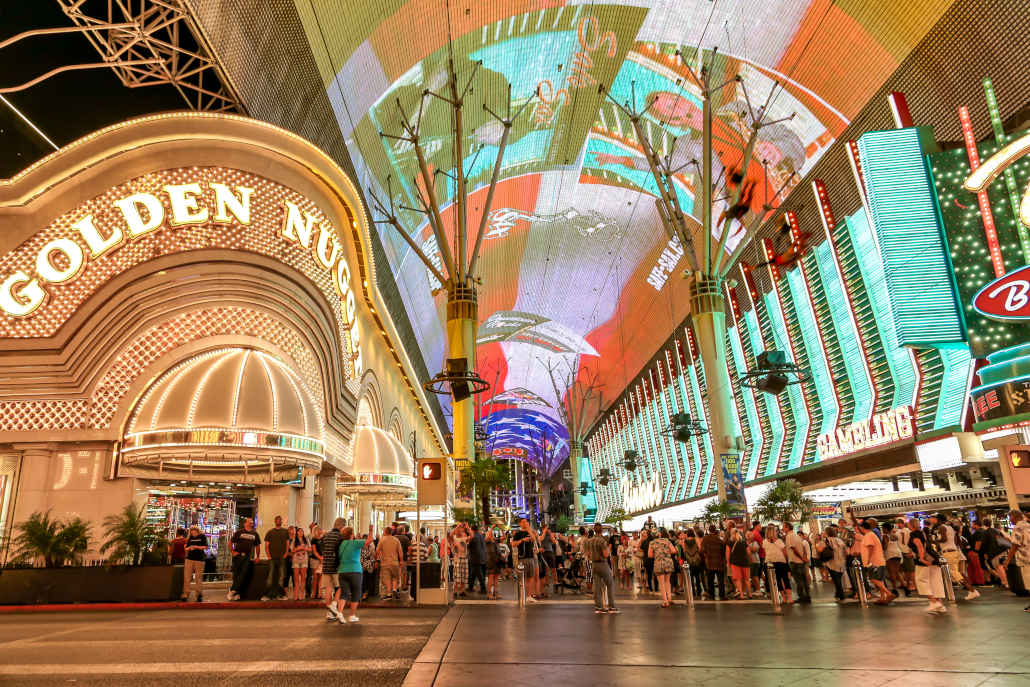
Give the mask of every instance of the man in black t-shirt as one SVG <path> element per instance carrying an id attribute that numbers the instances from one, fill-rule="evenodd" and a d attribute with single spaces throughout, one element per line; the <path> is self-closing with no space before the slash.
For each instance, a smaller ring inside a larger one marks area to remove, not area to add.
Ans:
<path id="1" fill-rule="evenodd" d="M 194 587 L 196 594 L 196 601 L 202 601 L 202 577 L 208 544 L 206 536 L 201 532 L 197 526 L 191 526 L 185 544 L 186 558 L 184 562 L 184 575 L 182 597 L 182 601 L 188 601 L 190 586 Z"/>
<path id="2" fill-rule="evenodd" d="M 232 584 L 227 597 L 230 601 L 239 600 L 245 595 L 253 570 L 253 561 L 260 559 L 260 536 L 254 529 L 254 522 L 252 518 L 246 518 L 242 529 L 235 532 L 231 540 L 233 554 L 232 563 Z"/>
<path id="3" fill-rule="evenodd" d="M 537 535 L 526 519 L 521 519 L 520 528 L 514 535 L 512 539 L 517 549 L 518 563 L 524 566 L 527 601 L 536 602 L 539 591 L 539 581 L 538 568 L 535 553 L 535 544 L 537 540 Z"/>

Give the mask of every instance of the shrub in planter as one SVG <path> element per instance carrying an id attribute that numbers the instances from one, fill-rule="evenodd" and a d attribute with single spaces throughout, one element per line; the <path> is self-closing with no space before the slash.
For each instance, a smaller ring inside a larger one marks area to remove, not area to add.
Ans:
<path id="1" fill-rule="evenodd" d="M 161 549 L 167 549 L 167 543 L 160 530 L 147 522 L 144 516 L 145 507 L 135 508 L 130 504 L 125 506 L 121 512 L 104 519 L 104 534 L 106 539 L 99 552 L 108 554 L 110 563 L 126 563 L 130 565 L 155 564 L 163 564 L 166 560 L 165 556 L 159 554 Z"/>
<path id="2" fill-rule="evenodd" d="M 77 517 L 67 521 L 51 517 L 50 510 L 44 513 L 36 511 L 27 520 L 15 525 L 17 534 L 12 538 L 13 550 L 12 563 L 31 565 L 41 560 L 46 568 L 57 568 L 69 563 L 79 562 L 88 548 L 92 527 L 90 523 Z"/>

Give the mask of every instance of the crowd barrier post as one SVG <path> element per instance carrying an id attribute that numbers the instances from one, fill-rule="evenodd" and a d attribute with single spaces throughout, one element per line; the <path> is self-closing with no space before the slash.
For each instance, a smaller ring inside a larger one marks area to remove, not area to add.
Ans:
<path id="1" fill-rule="evenodd" d="M 861 606 L 865 609 L 868 605 L 868 599 L 864 571 L 861 560 L 857 559 L 853 561 L 853 566 L 855 573 L 855 578 L 858 595 Z"/>
<path id="2" fill-rule="evenodd" d="M 773 607 L 774 612 L 781 612 L 781 601 L 775 573 L 775 568 L 773 562 L 767 562 L 767 585 L 769 593 L 769 597 Z"/>
<path id="3" fill-rule="evenodd" d="M 525 608 L 527 603 L 526 596 L 526 572 L 525 565 L 520 562 L 516 567 L 516 578 L 517 595 L 520 608 Z"/>
<path id="4" fill-rule="evenodd" d="M 940 566 L 942 574 L 945 597 L 948 602 L 954 603 L 956 600 L 954 587 L 949 564 L 947 561 L 943 561 Z"/>

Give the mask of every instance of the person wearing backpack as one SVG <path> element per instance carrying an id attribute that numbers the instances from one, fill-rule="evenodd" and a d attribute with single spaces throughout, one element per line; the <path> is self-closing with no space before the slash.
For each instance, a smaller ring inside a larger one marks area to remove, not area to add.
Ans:
<path id="1" fill-rule="evenodd" d="M 835 599 L 842 602 L 845 597 L 843 582 L 843 577 L 845 570 L 845 543 L 839 538 L 837 529 L 831 526 L 826 529 L 818 550 L 819 557 L 823 564 L 824 569 L 828 571 L 835 588 Z"/>

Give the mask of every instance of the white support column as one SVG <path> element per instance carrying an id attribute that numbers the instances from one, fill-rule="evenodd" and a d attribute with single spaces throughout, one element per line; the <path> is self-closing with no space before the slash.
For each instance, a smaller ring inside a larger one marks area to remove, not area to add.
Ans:
<path id="1" fill-rule="evenodd" d="M 299 489 L 295 489 L 296 503 L 296 507 L 292 521 L 297 525 L 302 527 L 307 531 L 314 515 L 314 504 L 315 476 L 307 476 L 303 478 L 303 486 Z"/>
<path id="2" fill-rule="evenodd" d="M 317 477 L 319 497 L 319 511 L 316 519 L 324 530 L 331 528 L 337 512 L 336 471 L 331 468 L 323 467 L 322 471 Z"/>

